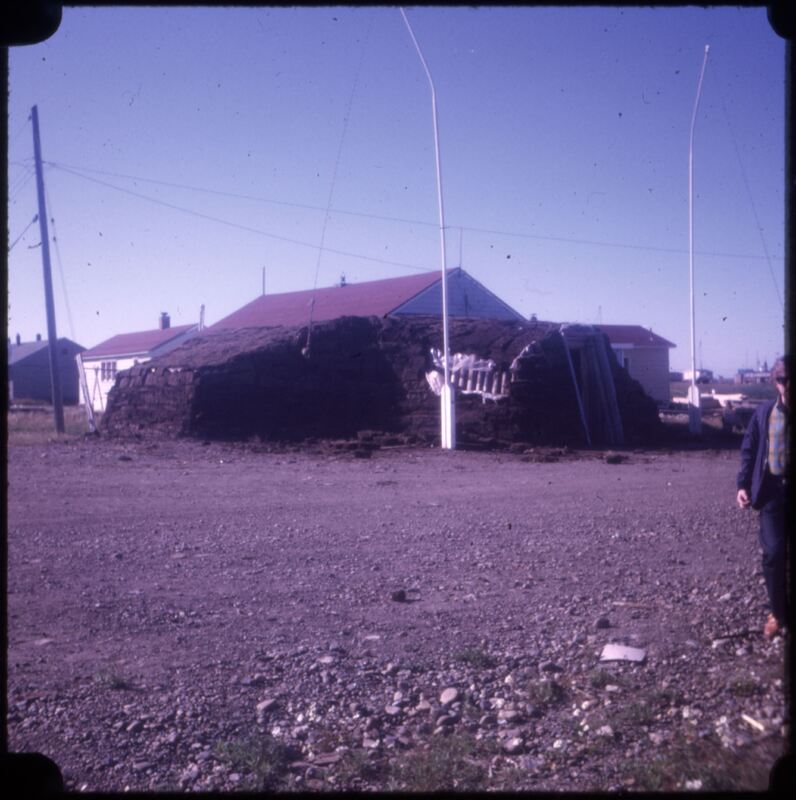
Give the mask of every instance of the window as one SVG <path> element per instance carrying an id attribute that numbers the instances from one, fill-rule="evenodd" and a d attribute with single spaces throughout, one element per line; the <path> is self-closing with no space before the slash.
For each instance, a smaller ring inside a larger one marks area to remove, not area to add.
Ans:
<path id="1" fill-rule="evenodd" d="M 116 374 L 117 368 L 115 361 L 103 361 L 101 364 L 101 380 L 104 381 L 113 380 Z"/>
<path id="2" fill-rule="evenodd" d="M 629 372 L 630 370 L 630 360 L 629 355 L 626 354 L 625 348 L 617 347 L 612 345 L 612 350 L 613 350 L 617 360 L 617 362 Z"/>

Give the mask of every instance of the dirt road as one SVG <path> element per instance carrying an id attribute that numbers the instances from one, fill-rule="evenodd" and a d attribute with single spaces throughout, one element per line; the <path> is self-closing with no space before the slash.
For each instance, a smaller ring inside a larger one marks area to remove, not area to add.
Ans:
<path id="1" fill-rule="evenodd" d="M 602 454 L 544 450 L 506 454 L 409 449 L 377 450 L 369 458 L 184 441 L 125 443 L 102 440 L 8 448 L 8 734 L 10 750 L 37 750 L 56 760 L 73 790 L 224 790 L 236 788 L 507 788 L 512 789 L 761 788 L 783 745 L 783 641 L 763 641 L 764 598 L 753 515 L 733 508 L 735 452 L 625 452 L 616 464 Z M 645 650 L 644 663 L 600 662 L 601 650 L 611 641 Z"/>

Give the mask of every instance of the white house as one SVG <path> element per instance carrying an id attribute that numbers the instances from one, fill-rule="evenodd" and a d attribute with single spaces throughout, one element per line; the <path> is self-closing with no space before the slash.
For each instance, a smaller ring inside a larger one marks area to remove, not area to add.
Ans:
<path id="1" fill-rule="evenodd" d="M 647 394 L 660 404 L 668 404 L 670 400 L 669 359 L 669 351 L 675 344 L 639 325 L 605 325 L 599 324 L 595 326 L 609 338 L 611 346 L 620 365 L 624 366 L 632 378 L 639 382 Z"/>
<path id="2" fill-rule="evenodd" d="M 159 327 L 154 330 L 117 335 L 85 351 L 81 355 L 88 393 L 87 399 L 81 386 L 81 401 L 90 403 L 93 411 L 104 411 L 107 404 L 107 396 L 114 384 L 117 372 L 124 370 L 170 351 L 194 335 L 200 329 L 197 324 L 171 327 L 169 314 L 162 312 Z"/>

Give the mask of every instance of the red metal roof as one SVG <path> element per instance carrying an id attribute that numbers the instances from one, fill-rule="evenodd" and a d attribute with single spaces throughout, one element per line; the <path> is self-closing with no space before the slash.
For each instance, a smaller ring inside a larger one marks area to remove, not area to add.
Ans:
<path id="1" fill-rule="evenodd" d="M 607 335 L 612 344 L 616 346 L 623 345 L 631 345 L 635 347 L 646 346 L 657 346 L 676 347 L 675 344 L 639 325 L 599 325 L 593 326 Z"/>
<path id="2" fill-rule="evenodd" d="M 104 356 L 119 356 L 144 354 L 166 343 L 192 329 L 196 325 L 183 325 L 160 329 L 116 335 L 92 348 L 83 352 L 82 356 L 84 360 Z"/>
<path id="3" fill-rule="evenodd" d="M 345 316 L 376 316 L 383 317 L 441 279 L 439 270 L 409 276 L 278 294 L 260 296 L 207 329 L 214 329 L 276 326 L 294 326 L 309 324 L 311 303 L 314 298 L 313 322 L 334 319 Z"/>

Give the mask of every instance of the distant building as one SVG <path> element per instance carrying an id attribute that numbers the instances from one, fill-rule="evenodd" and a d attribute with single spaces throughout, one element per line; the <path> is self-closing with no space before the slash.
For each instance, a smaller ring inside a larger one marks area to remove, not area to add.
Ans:
<path id="1" fill-rule="evenodd" d="M 670 371 L 669 378 L 670 382 L 681 382 L 684 380 L 683 376 L 683 372 L 675 371 Z"/>
<path id="2" fill-rule="evenodd" d="M 660 404 L 668 404 L 671 398 L 670 389 L 669 351 L 675 344 L 639 325 L 599 325 L 594 326 L 607 336 L 619 363 L 627 370 L 631 377 L 639 382 L 647 394 Z"/>
<path id="3" fill-rule="evenodd" d="M 8 338 L 7 350 L 9 402 L 22 399 L 38 401 L 52 403 L 52 385 L 51 381 L 49 343 L 38 334 L 34 342 L 22 342 L 18 334 L 14 343 Z M 57 338 L 57 361 L 60 371 L 63 404 L 76 404 L 78 400 L 78 373 L 75 356 L 86 349 L 67 338 Z"/>
<path id="4" fill-rule="evenodd" d="M 117 373 L 128 368 L 168 352 L 181 344 L 195 334 L 199 328 L 198 324 L 176 326 L 172 327 L 168 313 L 162 312 L 159 322 L 159 327 L 154 330 L 117 335 L 81 353 L 88 390 L 88 398 L 83 398 L 83 402 L 89 401 L 94 411 L 104 411 L 107 404 L 107 396 L 114 384 Z"/>
<path id="5" fill-rule="evenodd" d="M 696 369 L 695 382 L 704 384 L 712 382 L 714 379 L 714 374 L 712 370 L 706 369 Z M 694 372 L 690 370 L 683 371 L 683 380 L 691 382 Z"/>
<path id="6" fill-rule="evenodd" d="M 766 384 L 771 382 L 771 375 L 769 370 L 739 369 L 733 379 L 735 384 Z"/>
<path id="7" fill-rule="evenodd" d="M 314 323 L 346 316 L 441 316 L 442 302 L 442 272 L 434 271 L 409 276 L 357 283 L 348 283 L 343 279 L 337 286 L 278 294 L 262 295 L 208 328 L 208 332 L 221 329 L 276 326 L 299 326 L 309 324 L 311 312 Z M 524 317 L 460 268 L 447 271 L 447 303 L 449 317 L 516 320 L 525 321 Z"/>

